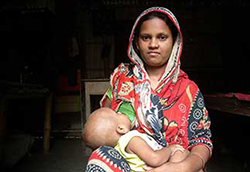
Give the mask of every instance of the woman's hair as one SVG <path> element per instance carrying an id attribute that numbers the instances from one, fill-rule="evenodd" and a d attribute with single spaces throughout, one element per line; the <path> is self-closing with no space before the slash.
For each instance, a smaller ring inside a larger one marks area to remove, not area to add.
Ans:
<path id="1" fill-rule="evenodd" d="M 177 37 L 178 31 L 176 27 L 173 23 L 168 17 L 167 15 L 161 12 L 160 12 L 155 11 L 151 12 L 143 16 L 139 21 L 135 29 L 135 33 L 134 34 L 135 38 L 138 38 L 142 23 L 145 21 L 155 18 L 158 18 L 163 20 L 169 27 L 171 31 L 174 41 L 175 41 L 176 37 Z"/>

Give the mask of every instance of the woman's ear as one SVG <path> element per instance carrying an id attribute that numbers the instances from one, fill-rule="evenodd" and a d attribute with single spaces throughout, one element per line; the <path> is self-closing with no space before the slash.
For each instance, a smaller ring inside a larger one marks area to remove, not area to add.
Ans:
<path id="1" fill-rule="evenodd" d="M 137 37 L 135 40 L 135 44 L 138 51 L 139 50 L 138 39 Z"/>

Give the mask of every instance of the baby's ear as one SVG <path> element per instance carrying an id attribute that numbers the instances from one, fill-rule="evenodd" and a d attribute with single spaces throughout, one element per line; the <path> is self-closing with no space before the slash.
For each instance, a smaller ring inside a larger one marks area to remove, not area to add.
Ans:
<path id="1" fill-rule="evenodd" d="M 129 130 L 124 126 L 125 125 L 119 124 L 116 129 L 117 133 L 122 134 L 120 135 L 126 134 Z"/>

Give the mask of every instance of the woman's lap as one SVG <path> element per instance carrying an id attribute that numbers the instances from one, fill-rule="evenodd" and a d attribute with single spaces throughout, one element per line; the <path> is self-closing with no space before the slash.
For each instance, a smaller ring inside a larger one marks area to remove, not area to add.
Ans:
<path id="1" fill-rule="evenodd" d="M 87 167 L 86 168 L 86 172 L 108 172 L 112 171 L 117 172 L 130 172 L 131 170 L 131 169 L 126 161 L 114 148 L 106 146 L 101 146 L 92 153 L 88 161 Z"/>

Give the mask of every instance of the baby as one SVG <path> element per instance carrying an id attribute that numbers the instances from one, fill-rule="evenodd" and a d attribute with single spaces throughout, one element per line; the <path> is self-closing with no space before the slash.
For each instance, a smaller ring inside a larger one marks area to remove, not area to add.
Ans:
<path id="1" fill-rule="evenodd" d="M 184 152 L 184 148 L 178 145 L 171 145 L 167 147 L 163 147 L 158 144 L 152 137 L 144 133 L 140 133 L 136 130 L 132 130 L 132 125 L 130 121 L 126 115 L 115 112 L 109 108 L 100 108 L 92 113 L 86 123 L 84 127 L 83 134 L 83 139 L 86 145 L 94 150 L 100 146 L 110 146 L 115 148 L 127 161 L 133 171 L 145 171 L 145 167 L 157 167 L 167 162 L 177 162 L 183 160 L 187 156 Z"/>

